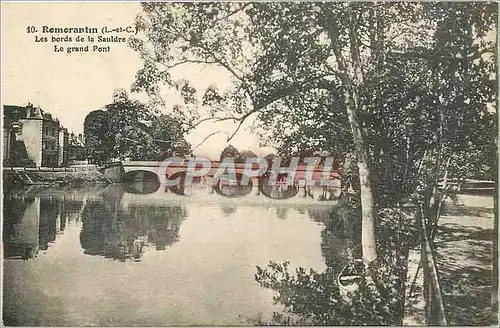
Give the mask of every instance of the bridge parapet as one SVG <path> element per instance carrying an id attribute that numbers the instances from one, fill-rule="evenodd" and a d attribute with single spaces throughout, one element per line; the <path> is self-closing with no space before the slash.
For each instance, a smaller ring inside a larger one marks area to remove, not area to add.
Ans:
<path id="1" fill-rule="evenodd" d="M 158 183 L 166 181 L 175 181 L 172 186 L 167 186 L 172 192 L 184 195 L 189 186 L 185 185 L 192 183 L 210 185 L 212 190 L 224 196 L 233 197 L 251 194 L 264 195 L 270 198 L 281 199 L 287 199 L 300 194 L 314 198 L 318 197 L 329 200 L 339 197 L 341 193 L 341 186 L 340 177 L 336 171 L 325 172 L 320 168 L 311 169 L 302 165 L 297 166 L 293 182 L 287 182 L 287 173 L 278 174 L 275 181 L 268 170 L 258 177 L 252 176 L 249 172 L 257 173 L 259 167 L 257 163 L 251 167 L 245 163 L 226 163 L 221 167 L 221 161 L 212 161 L 208 170 L 204 169 L 204 175 L 188 180 L 187 171 L 200 171 L 204 166 L 200 163 L 195 163 L 196 167 L 190 166 L 190 162 L 165 164 L 159 161 L 124 161 L 109 168 L 114 168 L 114 174 L 119 176 L 120 172 L 118 166 L 122 169 L 122 181 L 128 183 L 154 179 Z M 234 168 L 234 172 L 229 173 L 228 169 Z M 313 193 L 320 194 L 320 196 L 312 197 Z"/>
<path id="2" fill-rule="evenodd" d="M 168 163 L 168 166 L 164 163 L 160 161 L 123 161 L 122 164 L 125 172 L 138 171 L 147 171 L 155 173 L 158 175 L 165 174 L 169 177 L 179 172 L 195 171 L 199 171 L 203 169 L 203 165 L 200 163 L 195 163 L 195 165 L 188 163 Z M 259 169 L 258 164 L 248 165 L 245 163 L 232 163 L 229 165 L 225 165 L 222 169 L 234 168 L 236 174 L 245 174 L 251 171 L 255 171 Z M 215 176 L 221 167 L 221 161 L 211 161 L 209 171 L 203 175 L 208 176 Z M 298 165 L 295 172 L 297 179 L 303 179 L 310 169 L 303 165 Z M 317 168 L 317 167 L 312 170 L 312 179 L 317 180 L 321 179 L 325 174 L 322 168 Z M 329 178 L 334 178 L 339 179 L 340 177 L 338 173 L 330 169 L 330 172 L 326 172 L 326 176 Z M 269 172 L 270 168 L 266 170 Z"/>

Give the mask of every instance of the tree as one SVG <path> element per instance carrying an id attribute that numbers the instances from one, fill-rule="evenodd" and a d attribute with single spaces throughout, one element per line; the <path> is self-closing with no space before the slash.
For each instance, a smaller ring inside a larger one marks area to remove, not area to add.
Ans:
<path id="1" fill-rule="evenodd" d="M 248 150 L 245 150 L 241 151 L 237 160 L 238 163 L 246 163 L 247 159 L 250 158 L 255 158 L 256 156 L 256 154 L 252 151 Z"/>
<path id="2" fill-rule="evenodd" d="M 223 149 L 220 156 L 220 160 L 221 162 L 226 158 L 233 158 L 234 161 L 240 157 L 240 153 L 237 148 L 232 145 L 229 145 Z"/>
<path id="3" fill-rule="evenodd" d="M 136 100 L 130 99 L 125 90 L 116 90 L 113 96 L 113 102 L 105 106 L 103 110 L 94 111 L 87 115 L 84 128 L 86 137 L 86 149 L 88 156 L 98 163 L 103 163 L 112 158 L 121 159 L 130 158 L 134 160 L 162 160 L 170 156 L 184 156 L 191 152 L 191 146 L 184 138 L 184 131 L 180 123 L 169 114 L 156 114 L 146 105 Z"/>
<path id="4" fill-rule="evenodd" d="M 114 91 L 113 98 L 113 102 L 104 107 L 109 116 L 109 128 L 108 133 L 110 137 L 114 139 L 113 146 L 110 157 L 123 160 L 127 157 L 140 160 L 147 158 L 151 150 L 152 139 L 147 130 L 147 124 L 151 119 L 151 112 L 145 105 L 136 100 L 130 99 L 126 91 L 122 89 Z"/>
<path id="5" fill-rule="evenodd" d="M 166 114 L 155 115 L 152 121 L 150 128 L 150 134 L 153 140 L 153 150 L 158 160 L 162 160 L 171 156 L 183 156 L 188 155 L 191 151 L 191 145 L 184 139 L 184 132 L 179 122 L 171 116 Z"/>
<path id="6" fill-rule="evenodd" d="M 368 264 L 376 259 L 374 219 L 376 212 L 371 185 L 367 153 L 360 125 L 358 111 L 363 110 L 359 90 L 363 85 L 359 47 L 358 25 L 357 16 L 362 13 L 358 5 L 348 6 L 336 4 L 323 5 L 309 4 L 293 4 L 285 14 L 281 4 L 209 4 L 169 5 L 146 3 L 142 5 L 148 19 L 137 19 L 137 29 L 145 33 L 148 40 L 158 43 L 154 54 L 150 54 L 144 41 L 138 38 L 131 42 L 132 47 L 140 52 L 145 64 L 138 82 L 151 81 L 138 87 L 157 95 L 158 82 L 167 82 L 176 87 L 169 77 L 168 68 L 187 62 L 214 63 L 227 69 L 233 76 L 236 90 L 218 98 L 224 99 L 225 107 L 229 104 L 239 116 L 231 119 L 242 122 L 251 115 L 265 109 L 269 105 L 290 95 L 306 93 L 311 90 L 320 89 L 334 95 L 341 101 L 338 105 L 346 107 L 357 156 L 363 208 L 363 256 Z M 244 47 L 255 41 L 259 45 L 251 50 L 256 56 L 250 59 L 246 57 Z M 264 28 L 264 23 L 275 17 L 278 12 L 278 18 L 270 29 Z M 312 48 L 311 54 L 298 61 L 299 53 Z M 172 54 L 173 47 L 184 50 L 178 59 Z M 349 43 L 345 40 L 350 40 L 349 63 L 344 57 L 344 49 L 349 49 Z M 322 45 L 315 40 L 322 35 L 329 41 Z M 303 24 L 303 12 L 308 12 L 310 23 Z M 160 75 L 157 63 L 166 68 Z M 336 64 L 328 61 L 331 56 L 335 56 Z M 292 47 L 291 39 L 297 42 L 298 47 Z M 281 33 L 269 33 L 274 29 Z M 158 75 L 166 77 L 160 81 Z"/>
<path id="7" fill-rule="evenodd" d="M 85 147 L 86 156 L 93 163 L 101 164 L 108 161 L 113 144 L 109 134 L 109 117 L 108 113 L 102 110 L 97 110 L 89 113 L 86 117 L 84 123 Z"/>
<path id="8" fill-rule="evenodd" d="M 494 59 L 482 56 L 492 51 L 491 43 L 484 42 L 484 34 L 495 25 L 496 15 L 495 6 L 486 3 L 448 4 L 418 3 L 337 3 L 237 3 L 143 4 L 144 14 L 137 19 L 138 36 L 129 43 L 141 56 L 144 62 L 136 83 L 137 88 L 156 96 L 161 85 L 166 84 L 178 89 L 180 84 L 172 79 L 170 69 L 179 65 L 196 64 L 216 65 L 226 70 L 232 77 L 233 89 L 220 92 L 213 86 L 206 90 L 204 104 L 211 106 L 214 121 L 232 120 L 239 123 L 230 140 L 249 116 L 255 115 L 262 127 L 276 133 L 270 138 L 295 151 L 304 150 L 310 143 L 348 158 L 354 152 L 357 169 L 352 176 L 357 179 L 355 185 L 361 200 L 362 224 L 361 240 L 364 260 L 376 284 L 383 280 L 376 272 L 381 260 L 378 255 L 376 233 L 376 215 L 381 208 L 395 206 L 416 191 L 425 190 L 428 208 L 438 204 L 437 183 L 445 168 L 451 164 L 450 155 L 458 151 L 484 110 L 489 94 L 494 94 L 489 76 L 494 66 Z M 297 139 L 312 127 L 317 128 L 306 134 L 306 142 L 297 144 Z M 471 95 L 458 106 L 460 92 Z M 451 30 L 447 24 L 454 20 L 462 22 Z M 459 26 L 471 25 L 466 32 L 459 31 Z M 378 284 L 378 288 L 383 295 L 388 289 Z M 453 138 L 465 139 L 455 145 Z"/>

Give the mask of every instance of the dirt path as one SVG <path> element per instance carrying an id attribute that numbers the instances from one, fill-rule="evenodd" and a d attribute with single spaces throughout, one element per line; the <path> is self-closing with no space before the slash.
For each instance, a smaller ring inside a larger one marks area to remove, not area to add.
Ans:
<path id="1" fill-rule="evenodd" d="M 494 224 L 493 203 L 493 196 L 483 196 L 459 195 L 456 202 L 446 202 L 439 223 L 439 230 L 436 237 L 435 244 L 436 252 L 435 257 L 438 269 L 448 325 L 489 325 L 494 324 L 491 313 L 491 306 L 493 243 L 493 228 Z M 407 311 L 405 321 L 406 325 L 424 325 L 422 287 L 423 277 L 420 271 L 411 296 L 407 294 Z M 420 256 L 419 250 L 413 250 L 410 254 L 408 285 L 410 285 L 417 269 Z"/>
<path id="2" fill-rule="evenodd" d="M 436 256 L 448 324 L 453 325 L 484 325 L 495 324 L 491 320 L 491 302 L 493 261 L 493 229 L 494 225 L 493 202 L 493 197 L 482 196 L 460 195 L 457 204 L 447 203 L 440 219 L 439 229 L 435 244 L 436 248 Z"/>

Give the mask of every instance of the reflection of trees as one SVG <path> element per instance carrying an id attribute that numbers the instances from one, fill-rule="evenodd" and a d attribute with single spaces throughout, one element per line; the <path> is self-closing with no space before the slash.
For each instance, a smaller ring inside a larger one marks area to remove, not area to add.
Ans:
<path id="1" fill-rule="evenodd" d="M 88 201 L 82 216 L 82 230 L 80 236 L 80 242 L 86 254 L 103 256 L 124 261 L 128 259 L 138 260 L 143 256 L 144 247 L 151 244 L 156 246 L 156 250 L 164 250 L 168 246 L 178 241 L 181 221 L 188 215 L 185 209 L 179 206 L 170 207 L 168 206 L 134 205 L 123 208 L 116 199 L 114 203 L 105 202 L 99 198 L 95 200 Z"/>
<path id="2" fill-rule="evenodd" d="M 55 241 L 57 233 L 57 218 L 60 213 L 60 209 L 61 201 L 60 197 L 52 196 L 42 196 L 40 199 L 40 210 L 39 233 L 39 246 L 40 250 L 44 250 L 48 249 L 48 243 Z"/>
<path id="3" fill-rule="evenodd" d="M 79 217 L 82 206 L 81 194 L 67 194 L 55 193 L 44 191 L 28 189 L 24 189 L 14 193 L 9 193 L 4 196 L 4 207 L 3 211 L 4 219 L 4 229 L 3 236 L 5 256 L 11 258 L 22 258 L 26 259 L 34 257 L 39 250 L 47 250 L 50 242 L 54 242 L 58 234 L 64 231 L 68 220 L 75 219 Z M 35 201 L 39 201 L 38 205 L 34 204 Z M 28 210 L 28 206 L 32 207 Z"/>
<path id="4" fill-rule="evenodd" d="M 156 192 L 160 186 L 160 184 L 156 175 L 154 175 L 154 180 L 137 181 L 129 182 L 125 184 L 125 189 L 128 193 L 137 194 L 146 194 Z"/>
<path id="5" fill-rule="evenodd" d="M 105 203 L 99 200 L 88 200 L 82 214 L 82 229 L 80 235 L 80 243 L 86 254 L 95 255 L 104 255 L 104 247 L 106 235 L 111 234 L 112 226 L 112 220 L 111 213 L 105 204 Z"/>
<path id="6" fill-rule="evenodd" d="M 257 267 L 256 281 L 263 287 L 272 289 L 276 292 L 275 299 L 286 307 L 289 314 L 274 313 L 272 321 L 265 324 L 296 325 L 322 325 L 335 323 L 335 325 L 351 325 L 360 323 L 356 313 L 357 309 L 354 305 L 362 302 L 362 295 L 356 293 L 351 296 L 352 303 L 342 301 L 342 292 L 337 283 L 337 277 L 349 260 L 357 256 L 356 252 L 359 248 L 358 244 L 356 227 L 359 219 L 357 213 L 355 200 L 341 200 L 338 207 L 332 208 L 317 207 L 307 209 L 307 213 L 310 219 L 322 224 L 324 228 L 321 233 L 321 249 L 327 268 L 325 272 L 317 272 L 311 269 L 299 268 L 294 272 L 288 268 L 288 261 L 282 264 L 271 261 L 267 268 Z"/>
<path id="7" fill-rule="evenodd" d="M 252 191 L 253 187 L 253 184 L 250 178 L 248 181 L 248 184 L 242 185 L 241 183 L 243 178 L 243 174 L 237 173 L 235 175 L 236 181 L 229 181 L 229 179 L 220 179 L 215 187 L 215 191 L 219 194 L 223 196 L 230 197 L 239 197 L 248 195 Z"/>
<path id="8" fill-rule="evenodd" d="M 359 241 L 360 230 L 359 217 L 355 200 L 342 199 L 337 207 L 328 210 L 311 208 L 307 211 L 310 218 L 317 222 L 324 224 L 324 228 L 321 234 L 321 246 L 322 254 L 325 260 L 326 265 L 338 274 L 349 259 L 356 258 L 360 255 Z"/>
<path id="9" fill-rule="evenodd" d="M 22 219 L 28 205 L 33 203 L 36 199 L 33 197 L 11 197 L 7 194 L 4 194 L 3 209 L 3 239 L 4 243 L 8 242 L 15 232 L 14 230 L 15 224 L 19 223 Z"/>
<path id="10" fill-rule="evenodd" d="M 169 207 L 164 206 L 151 208 L 148 216 L 150 227 L 148 234 L 148 241 L 156 245 L 156 250 L 165 250 L 167 246 L 171 245 L 179 240 L 179 233 L 181 222 L 187 215 L 186 209 L 179 206 Z"/>

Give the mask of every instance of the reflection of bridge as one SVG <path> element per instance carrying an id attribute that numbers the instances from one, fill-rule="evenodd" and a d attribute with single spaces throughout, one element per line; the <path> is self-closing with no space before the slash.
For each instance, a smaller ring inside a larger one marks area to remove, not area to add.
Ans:
<path id="1" fill-rule="evenodd" d="M 302 188 L 297 192 L 292 193 L 289 197 L 284 197 L 280 198 L 267 196 L 260 191 L 258 186 L 253 186 L 251 190 L 243 195 L 239 196 L 234 196 L 217 192 L 211 186 L 203 184 L 193 184 L 190 188 L 186 188 L 183 195 L 172 192 L 167 188 L 159 188 L 154 191 L 146 192 L 138 192 L 131 189 L 143 184 L 139 182 L 125 184 L 125 193 L 123 199 L 123 203 L 142 204 L 161 204 L 165 205 L 169 204 L 173 205 L 180 204 L 192 204 L 214 206 L 226 205 L 231 206 L 261 207 L 263 206 L 271 208 L 302 208 L 317 207 L 321 208 L 335 206 L 339 203 L 336 199 L 331 200 L 322 198 L 323 194 L 322 188 L 318 187 L 311 187 L 307 194 Z"/>
<path id="2" fill-rule="evenodd" d="M 299 196 L 323 200 L 332 200 L 339 197 L 341 193 L 341 186 L 340 177 L 337 172 L 331 170 L 324 173 L 322 167 L 316 167 L 312 170 L 303 165 L 298 165 L 295 173 L 294 184 L 287 185 L 283 182 L 287 173 L 281 173 L 277 179 L 283 183 L 271 186 L 268 182 L 269 176 L 269 169 L 260 177 L 256 177 L 259 165 L 248 166 L 244 163 L 237 163 L 221 166 L 221 161 L 210 161 L 210 169 L 202 176 L 193 180 L 208 185 L 214 185 L 210 192 L 216 191 L 220 195 L 231 197 L 245 196 L 252 193 L 258 195 L 262 194 L 270 198 L 279 199 L 286 199 Z M 108 164 L 103 170 L 105 175 L 114 182 L 123 182 L 131 186 L 130 192 L 146 194 L 166 189 L 160 185 L 165 179 L 178 181 L 176 186 L 168 188 L 171 192 L 184 195 L 186 190 L 184 183 L 187 170 L 200 171 L 204 168 L 200 162 L 195 166 L 188 166 L 188 161 L 181 163 L 172 163 L 167 166 L 157 161 L 124 161 Z M 230 179 L 220 178 L 222 174 L 227 174 L 228 169 L 234 166 L 237 186 L 230 186 Z M 327 178 L 327 186 L 319 186 L 323 178 Z M 241 182 L 245 175 L 249 175 L 247 184 Z M 218 180 L 213 183 L 214 176 Z M 285 164 L 281 170 L 286 170 Z"/>

